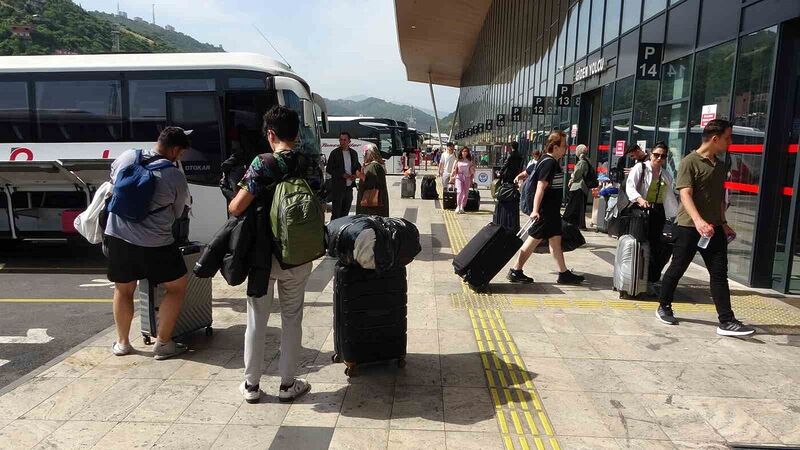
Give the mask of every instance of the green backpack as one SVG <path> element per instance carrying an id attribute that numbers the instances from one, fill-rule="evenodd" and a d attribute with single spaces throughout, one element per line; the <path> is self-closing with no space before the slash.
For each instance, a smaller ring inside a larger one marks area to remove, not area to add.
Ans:
<path id="1" fill-rule="evenodd" d="M 324 235 L 325 231 L 324 220 L 324 213 L 321 203 L 308 184 L 303 178 L 290 176 L 282 180 L 276 185 L 270 212 L 270 220 L 275 246 L 276 256 L 282 266 L 297 266 L 313 261 L 325 254 Z"/>

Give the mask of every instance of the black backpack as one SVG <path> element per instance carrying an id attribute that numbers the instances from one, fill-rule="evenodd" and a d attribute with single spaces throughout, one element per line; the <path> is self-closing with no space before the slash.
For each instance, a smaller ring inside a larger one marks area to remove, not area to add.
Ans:
<path id="1" fill-rule="evenodd" d="M 597 176 L 597 172 L 587 160 L 588 170 L 584 177 L 584 181 L 587 187 L 587 188 L 591 189 L 595 188 L 599 186 L 599 182 Z"/>

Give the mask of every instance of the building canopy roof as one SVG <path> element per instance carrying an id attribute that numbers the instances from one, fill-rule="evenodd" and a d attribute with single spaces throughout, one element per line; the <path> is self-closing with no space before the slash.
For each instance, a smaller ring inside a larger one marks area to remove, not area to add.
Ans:
<path id="1" fill-rule="evenodd" d="M 396 23 L 401 57 L 406 68 L 408 81 L 427 82 L 430 76 L 433 84 L 456 87 L 460 87 L 463 72 L 467 69 L 473 54 L 476 43 L 492 0 L 395 0 Z"/>

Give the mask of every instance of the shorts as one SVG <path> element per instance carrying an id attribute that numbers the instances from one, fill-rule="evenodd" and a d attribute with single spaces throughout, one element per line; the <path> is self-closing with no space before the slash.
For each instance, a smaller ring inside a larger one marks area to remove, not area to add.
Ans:
<path id="1" fill-rule="evenodd" d="M 176 280 L 187 274 L 187 270 L 182 253 L 176 243 L 160 247 L 141 247 L 112 236 L 106 235 L 104 244 L 106 248 L 108 260 L 108 268 L 107 277 L 109 281 L 120 283 L 126 283 L 143 279 L 147 279 L 152 285 Z"/>
<path id="2" fill-rule="evenodd" d="M 560 215 L 550 216 L 550 217 L 542 215 L 539 220 L 532 224 L 528 231 L 530 236 L 536 239 L 546 240 L 552 237 L 562 235 L 562 227 Z"/>

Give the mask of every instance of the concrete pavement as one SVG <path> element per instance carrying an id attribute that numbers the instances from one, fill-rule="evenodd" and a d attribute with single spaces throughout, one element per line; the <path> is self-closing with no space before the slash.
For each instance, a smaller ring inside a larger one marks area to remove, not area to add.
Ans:
<path id="1" fill-rule="evenodd" d="M 81 345 L 75 352 L 0 397 L 0 448 L 112 448 L 495 449 L 725 449 L 729 443 L 800 444 L 800 300 L 732 285 L 736 316 L 760 329 L 752 339 L 721 338 L 715 334 L 715 313 L 708 299 L 707 276 L 703 268 L 693 265 L 678 293 L 675 310 L 682 324 L 671 327 L 656 322 L 652 299 L 622 300 L 610 289 L 615 240 L 589 231 L 586 246 L 567 255 L 568 266 L 587 276 L 586 286 L 558 286 L 550 255 L 534 255 L 525 270 L 538 280 L 531 286 L 509 285 L 500 274 L 486 294 L 471 293 L 452 272 L 452 257 L 478 229 L 490 220 L 493 206 L 486 190 L 481 212 L 459 216 L 439 210 L 437 202 L 399 198 L 399 179 L 390 178 L 392 215 L 414 219 L 420 231 L 423 251 L 409 267 L 408 355 L 405 369 L 390 363 L 359 367 L 359 376 L 347 379 L 343 364 L 332 364 L 332 259 L 317 260 L 306 296 L 303 345 L 298 371 L 312 383 L 312 392 L 290 405 L 276 402 L 280 317 L 270 316 L 262 403 L 245 404 L 237 390 L 243 376 L 244 290 L 214 279 L 214 337 L 197 334 L 188 339 L 193 351 L 184 358 L 157 362 L 140 338 L 135 340 L 136 354 L 120 358 L 110 355 L 111 330 Z"/>

